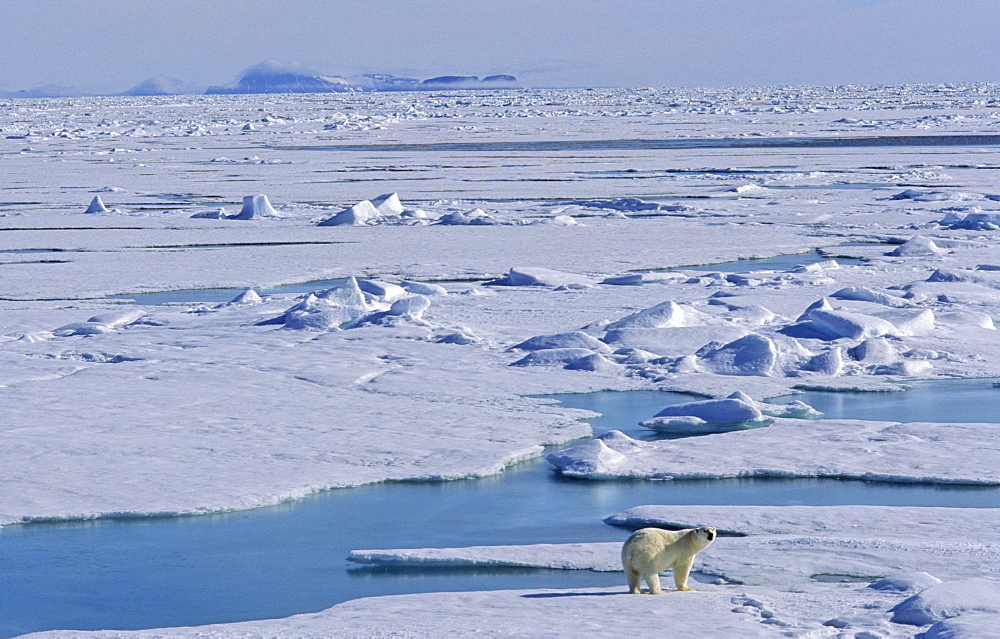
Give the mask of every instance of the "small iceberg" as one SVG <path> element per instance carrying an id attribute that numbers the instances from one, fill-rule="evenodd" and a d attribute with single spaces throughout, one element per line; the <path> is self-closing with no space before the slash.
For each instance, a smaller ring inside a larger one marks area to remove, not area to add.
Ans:
<path id="1" fill-rule="evenodd" d="M 383 302 L 389 303 L 407 296 L 407 290 L 401 286 L 387 282 L 371 279 L 356 280 L 359 289 Z"/>
<path id="2" fill-rule="evenodd" d="M 611 348 L 599 340 L 581 331 L 573 331 L 565 333 L 549 334 L 535 336 L 513 346 L 510 348 L 529 351 L 536 351 L 550 349 L 581 348 L 603 353 L 611 353 Z"/>
<path id="3" fill-rule="evenodd" d="M 693 323 L 683 308 L 673 301 L 667 301 L 655 306 L 637 312 L 609 324 L 606 328 L 610 330 L 633 328 L 669 328 L 689 326 Z"/>
<path id="4" fill-rule="evenodd" d="M 376 309 L 369 304 L 357 281 L 352 277 L 344 285 L 318 292 L 307 294 L 303 299 L 280 316 L 259 323 L 259 325 L 279 324 L 290 330 L 323 331 L 343 330 L 355 326 Z"/>
<path id="5" fill-rule="evenodd" d="M 262 303 L 262 299 L 258 293 L 252 289 L 248 289 L 231 300 L 228 304 L 231 305 L 252 305 Z"/>
<path id="6" fill-rule="evenodd" d="M 738 390 L 724 399 L 713 399 L 690 402 L 668 406 L 651 419 L 642 421 L 639 425 L 661 433 L 665 433 L 677 436 L 691 436 L 761 427 L 772 423 L 771 417 L 806 419 L 821 417 L 823 414 L 802 402 L 795 401 L 784 404 L 773 404 L 757 401 Z"/>
<path id="7" fill-rule="evenodd" d="M 561 474 L 568 477 L 578 477 L 592 479 L 617 479 L 628 472 L 629 457 L 637 453 L 641 453 L 649 447 L 648 443 L 633 439 L 617 430 L 612 430 L 600 436 L 574 445 L 546 456 L 546 460 Z"/>
<path id="8" fill-rule="evenodd" d="M 334 215 L 319 222 L 317 226 L 363 226 L 367 225 L 378 218 L 380 214 L 379 210 L 369 200 L 363 200 Z"/>
<path id="9" fill-rule="evenodd" d="M 423 313 L 430 305 L 430 300 L 426 297 L 422 295 L 413 295 L 394 301 L 387 313 L 392 316 L 401 316 L 416 319 L 421 319 Z"/>
<path id="10" fill-rule="evenodd" d="M 662 433 L 682 436 L 706 434 L 752 428 L 767 425 L 769 421 L 751 399 L 749 403 L 741 397 L 731 397 L 724 399 L 713 399 L 684 403 L 666 407 L 651 419 L 640 421 L 641 426 Z"/>
<path id="11" fill-rule="evenodd" d="M 571 289 L 576 288 L 588 288 L 593 287 L 593 282 L 587 277 L 540 267 L 512 267 L 504 277 L 487 283 L 491 285 L 514 286 L 534 286 Z"/>
<path id="12" fill-rule="evenodd" d="M 91 214 L 108 213 L 110 212 L 105 205 L 99 195 L 95 195 L 85 212 L 87 214 Z"/>
<path id="13" fill-rule="evenodd" d="M 984 212 L 977 210 L 966 214 L 964 217 L 959 218 L 956 214 L 951 213 L 937 223 L 949 229 L 954 230 L 993 231 L 1000 229 L 1000 213 L 992 212 Z"/>
<path id="14" fill-rule="evenodd" d="M 918 235 L 912 238 L 899 246 L 891 252 L 886 253 L 887 256 L 896 257 L 912 257 L 935 256 L 943 255 L 948 253 L 947 249 L 940 248 L 934 241 L 926 237 Z"/>
<path id="15" fill-rule="evenodd" d="M 416 294 L 434 296 L 444 296 L 448 295 L 448 290 L 437 284 L 405 280 L 400 282 L 399 286 L 409 293 Z"/>
<path id="16" fill-rule="evenodd" d="M 443 215 L 438 219 L 437 224 L 441 225 L 458 226 L 471 226 L 500 225 L 504 223 L 479 208 L 466 212 L 454 212 Z"/>
<path id="17" fill-rule="evenodd" d="M 401 215 L 405 209 L 402 205 L 396 192 L 384 194 L 370 200 L 370 202 L 380 215 L 384 216 L 393 217 Z"/>
<path id="18" fill-rule="evenodd" d="M 764 336 L 752 333 L 722 345 L 707 345 L 696 353 L 703 367 L 707 370 L 721 375 L 768 376 L 773 374 L 779 362 L 779 350 L 774 341 Z"/>
<path id="19" fill-rule="evenodd" d="M 233 216 L 229 216 L 225 219 L 238 220 L 247 220 L 265 217 L 281 217 L 283 216 L 272 207 L 266 195 L 262 194 L 255 194 L 243 198 L 243 205 L 241 211 L 237 214 Z"/>

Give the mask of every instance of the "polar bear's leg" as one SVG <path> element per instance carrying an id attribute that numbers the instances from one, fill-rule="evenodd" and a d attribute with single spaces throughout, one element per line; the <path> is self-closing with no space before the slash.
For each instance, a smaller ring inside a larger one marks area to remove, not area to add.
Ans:
<path id="1" fill-rule="evenodd" d="M 626 567 L 625 571 L 628 582 L 630 594 L 641 594 L 640 581 L 641 577 L 639 572 L 629 567 Z"/>
<path id="2" fill-rule="evenodd" d="M 659 575 L 655 572 L 644 576 L 649 587 L 649 594 L 663 594 L 663 590 L 661 589 L 659 579 Z"/>
<path id="3" fill-rule="evenodd" d="M 676 587 L 678 591 L 688 591 L 693 590 L 687 584 L 690 571 L 692 567 L 694 557 L 693 555 L 685 559 L 681 559 L 676 562 L 673 567 L 673 574 Z"/>

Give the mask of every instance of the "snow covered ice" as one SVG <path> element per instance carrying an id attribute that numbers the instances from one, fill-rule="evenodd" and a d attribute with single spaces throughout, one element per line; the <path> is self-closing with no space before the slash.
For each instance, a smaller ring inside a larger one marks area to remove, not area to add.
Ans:
<path id="1" fill-rule="evenodd" d="M 995 151 L 996 86 L 777 89 L 427 92 L 371 95 L 173 96 L 0 101 L 0 166 L 6 186 L 0 210 L 0 391 L 4 398 L 0 525 L 59 520 L 209 513 L 270 505 L 326 489 L 392 480 L 447 480 L 498 474 L 513 463 L 546 455 L 564 475 L 584 479 L 766 477 L 830 477 L 896 483 L 1000 485 L 994 423 L 879 422 L 825 418 L 803 406 L 766 401 L 801 388 L 897 391 L 911 379 L 1000 376 L 995 320 L 1000 314 Z M 524 619 L 544 614 L 580 635 L 599 635 L 628 621 L 647 631 L 661 625 L 641 612 L 676 605 L 689 633 L 709 627 L 729 636 L 913 636 L 972 636 L 1000 612 L 976 602 L 996 578 L 997 554 L 988 534 L 998 509 L 882 508 L 864 515 L 880 525 L 860 535 L 859 506 L 816 512 L 771 506 L 769 532 L 748 507 L 702 507 L 669 516 L 747 534 L 717 542 L 704 557 L 703 573 L 719 578 L 689 598 L 612 597 L 625 589 L 412 595 L 348 602 L 311 615 L 222 626 L 148 631 L 159 636 L 323 635 L 348 629 L 460 636 L 474 629 L 499 636 L 525 632 Z M 666 429 L 708 427 L 696 438 L 645 441 L 614 432 L 594 439 L 579 412 L 530 397 L 544 393 L 653 388 L 691 392 L 694 405 L 648 418 Z M 368 549 L 366 557 L 425 564 L 470 562 L 613 570 L 612 548 L 530 546 L 465 549 Z M 890 610 L 920 593 L 812 580 L 817 573 L 882 578 L 921 572 L 943 582 L 903 609 L 924 611 L 893 622 Z M 141 308 L 113 295 L 215 288 L 249 291 L 230 303 L 175 302 Z M 723 272 L 692 267 L 814 250 L 824 259 L 801 267 Z M 345 283 L 301 294 L 265 292 L 276 285 L 334 279 Z M 946 541 L 956 528 L 973 537 L 953 545 Z M 753 429 L 713 428 L 738 419 Z M 879 143 L 836 146 L 850 137 Z"/>

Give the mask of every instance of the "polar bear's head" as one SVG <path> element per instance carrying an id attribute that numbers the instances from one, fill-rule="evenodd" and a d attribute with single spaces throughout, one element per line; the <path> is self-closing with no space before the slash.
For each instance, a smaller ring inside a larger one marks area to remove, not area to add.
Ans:
<path id="1" fill-rule="evenodd" d="M 705 546 L 713 542 L 717 535 L 716 528 L 714 527 L 703 527 L 695 529 L 695 534 L 702 538 Z"/>

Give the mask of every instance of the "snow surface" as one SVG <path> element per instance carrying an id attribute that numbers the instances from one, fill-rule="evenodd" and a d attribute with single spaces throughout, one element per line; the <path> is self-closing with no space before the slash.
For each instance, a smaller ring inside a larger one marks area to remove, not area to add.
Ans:
<path id="1" fill-rule="evenodd" d="M 638 90 L 316 95 L 136 97 L 0 101 L 0 166 L 6 185 L 0 209 L 0 389 L 4 402 L 0 523 L 208 512 L 264 506 L 327 488 L 401 479 L 450 479 L 499 473 L 509 464 L 590 435 L 581 413 L 531 398 L 531 394 L 656 387 L 758 402 L 800 388 L 896 390 L 910 378 L 1000 377 L 998 241 L 991 222 L 1000 211 L 994 148 L 974 141 L 997 127 L 996 86 L 929 87 Z M 910 636 L 886 612 L 905 597 L 852 584 L 817 584 L 802 576 L 847 564 L 876 577 L 924 570 L 949 582 L 985 577 L 997 558 L 988 542 L 949 555 L 938 538 L 903 543 L 883 530 L 874 536 L 791 543 L 803 552 L 777 552 L 778 541 L 746 537 L 749 550 L 728 574 L 750 585 L 717 584 L 689 597 L 617 597 L 609 592 L 440 594 L 351 602 L 314 615 L 210 629 L 150 631 L 153 636 L 329 635 L 348 628 L 416 635 L 604 634 L 626 622 L 651 630 L 682 617 L 690 634 L 836 636 L 841 626 L 880 636 Z M 802 418 L 804 412 L 763 427 L 684 440 L 637 442 L 619 434 L 584 440 L 554 454 L 565 474 L 584 477 L 816 476 L 898 482 L 999 484 L 996 424 L 905 424 Z M 254 289 L 329 278 L 355 278 L 355 285 L 322 288 L 310 295 L 247 295 L 234 304 L 177 303 L 138 309 L 113 295 L 202 288 Z M 728 273 L 684 268 L 817 249 L 829 260 L 801 268 Z M 939 622 L 938 636 L 971 636 L 982 611 Z M 962 530 L 995 520 L 993 510 L 953 510 L 952 526 Z M 914 527 L 930 510 L 886 509 L 897 528 Z M 819 139 L 877 137 L 871 146 L 824 146 Z M 347 225 L 318 225 L 365 201 Z M 786 535 L 812 539 L 808 524 L 791 519 Z M 725 528 L 725 513 L 716 509 L 703 521 Z M 860 267 L 831 262 L 841 257 L 864 259 Z M 84 214 L 94 200 L 106 210 Z"/>

